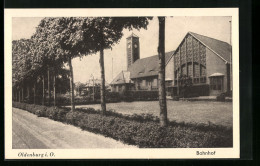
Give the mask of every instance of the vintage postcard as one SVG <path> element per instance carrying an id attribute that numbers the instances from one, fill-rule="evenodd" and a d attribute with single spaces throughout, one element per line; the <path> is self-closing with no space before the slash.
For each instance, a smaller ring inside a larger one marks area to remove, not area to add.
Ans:
<path id="1" fill-rule="evenodd" d="M 188 8 L 140 9 L 87 9 L 5 9 L 5 55 L 5 159 L 190 159 L 213 158 L 240 158 L 239 103 L 239 39 L 238 8 L 202 8 L 192 9 Z"/>

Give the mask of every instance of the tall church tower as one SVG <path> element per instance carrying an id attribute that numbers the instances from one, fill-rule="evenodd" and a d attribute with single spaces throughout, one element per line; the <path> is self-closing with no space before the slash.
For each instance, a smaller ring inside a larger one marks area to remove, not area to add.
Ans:
<path id="1" fill-rule="evenodd" d="M 126 41 L 127 45 L 127 70 L 136 60 L 140 59 L 140 50 L 139 37 L 133 33 L 128 37 L 126 38 L 127 42 Z"/>

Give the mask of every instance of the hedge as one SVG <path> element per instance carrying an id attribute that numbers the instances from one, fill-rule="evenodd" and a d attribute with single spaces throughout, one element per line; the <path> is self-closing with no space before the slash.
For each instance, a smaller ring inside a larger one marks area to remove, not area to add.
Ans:
<path id="1" fill-rule="evenodd" d="M 112 98 L 110 97 L 117 99 L 121 101 L 145 101 L 158 100 L 158 91 L 124 91 L 122 92 L 109 92 L 113 95 L 111 95 L 110 94 L 108 98 Z"/>
<path id="2" fill-rule="evenodd" d="M 179 97 L 183 97 L 188 98 L 193 97 L 204 96 L 208 96 L 209 94 L 209 85 L 207 84 L 195 84 L 189 87 L 179 87 Z M 172 94 L 172 96 L 177 96 L 177 87 L 170 87 L 170 90 Z"/>
<path id="3" fill-rule="evenodd" d="M 114 103 L 122 101 L 145 101 L 158 100 L 158 91 L 128 91 L 124 92 L 107 92 L 106 95 L 106 102 L 109 103 Z M 81 98 L 75 98 L 74 101 L 75 104 L 78 105 L 95 104 L 99 104 L 100 102 L 100 93 L 96 93 L 95 96 L 95 101 L 93 101 L 93 98 L 88 96 L 85 96 Z M 71 100 L 69 97 L 59 96 L 56 100 L 56 105 L 61 106 L 69 105 L 71 104 Z M 36 104 L 41 104 L 42 102 L 40 98 L 38 97 L 37 101 L 36 99 Z M 24 102 L 29 104 L 34 103 L 31 101 L 24 101 Z M 48 99 L 45 99 L 45 103 L 47 104 L 48 103 Z M 52 99 L 50 104 L 53 105 L 53 99 Z"/>
<path id="4" fill-rule="evenodd" d="M 217 94 L 216 100 L 219 101 L 223 101 L 221 102 L 226 101 L 226 97 L 232 97 L 232 91 L 228 91 L 230 92 L 225 92 L 218 95 Z M 228 100 L 227 99 L 227 101 L 228 101 Z"/>
<path id="5" fill-rule="evenodd" d="M 223 126 L 198 124 L 193 124 L 170 122 L 168 127 L 162 129 L 159 125 L 159 119 L 149 114 L 136 115 L 136 114 L 127 116 L 117 113 L 113 110 L 107 111 L 106 115 L 102 115 L 102 111 L 91 108 L 85 109 L 76 109 L 76 111 L 72 112 L 67 108 L 49 107 L 13 102 L 13 107 L 24 109 L 39 116 L 45 117 L 80 127 L 81 129 L 86 130 L 119 140 L 125 143 L 138 146 L 141 148 L 199 148 L 222 147 L 232 147 L 232 128 L 228 128 Z"/>

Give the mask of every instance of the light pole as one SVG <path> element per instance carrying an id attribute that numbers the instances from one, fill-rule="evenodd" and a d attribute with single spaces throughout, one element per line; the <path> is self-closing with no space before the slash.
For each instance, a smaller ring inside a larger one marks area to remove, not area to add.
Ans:
<path id="1" fill-rule="evenodd" d="M 91 74 L 93 85 L 93 101 L 95 101 L 95 87 L 94 76 Z"/>

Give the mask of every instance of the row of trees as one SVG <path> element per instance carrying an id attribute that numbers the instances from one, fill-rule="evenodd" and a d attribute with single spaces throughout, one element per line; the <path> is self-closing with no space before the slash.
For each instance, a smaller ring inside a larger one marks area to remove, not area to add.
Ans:
<path id="1" fill-rule="evenodd" d="M 34 92 L 34 101 L 35 103 L 36 89 L 36 84 L 42 82 L 42 103 L 44 106 L 45 93 L 44 91 L 46 78 L 47 76 L 48 99 L 48 104 L 50 104 L 51 94 L 51 87 L 50 83 L 52 81 L 54 105 L 56 100 L 56 82 L 57 76 L 63 70 L 62 66 L 67 63 L 69 67 L 70 90 L 71 102 L 71 110 L 75 111 L 74 96 L 74 89 L 73 72 L 72 59 L 76 57 L 83 57 L 91 54 L 95 54 L 99 52 L 100 58 L 99 62 L 101 71 L 101 106 L 103 114 L 106 114 L 105 86 L 104 52 L 105 49 L 112 49 L 113 45 L 117 44 L 123 36 L 123 30 L 126 29 L 132 30 L 133 28 L 139 30 L 142 28 L 147 29 L 148 24 L 152 17 L 62 17 L 60 18 L 46 18 L 42 19 L 31 39 L 22 39 L 17 41 L 13 41 L 12 55 L 13 57 L 13 90 L 16 95 L 22 91 L 22 97 L 24 87 L 33 88 Z M 167 125 L 167 116 L 165 92 L 165 86 L 164 82 L 165 78 L 165 62 L 164 55 L 165 17 L 158 17 L 159 23 L 159 40 L 158 53 L 160 61 L 159 84 L 160 82 L 159 97 L 161 122 L 162 127 Z"/>

